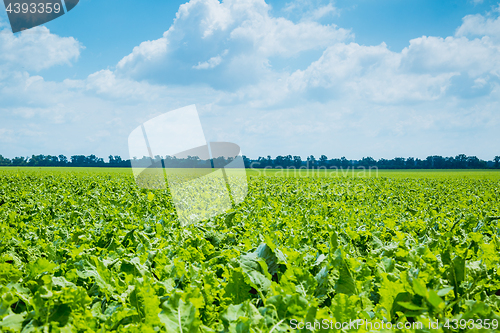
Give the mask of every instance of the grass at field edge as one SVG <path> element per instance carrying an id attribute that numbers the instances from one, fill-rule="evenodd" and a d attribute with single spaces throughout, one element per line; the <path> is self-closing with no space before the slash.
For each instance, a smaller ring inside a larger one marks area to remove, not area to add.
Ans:
<path id="1" fill-rule="evenodd" d="M 248 176 L 270 176 L 305 177 L 350 177 L 354 178 L 375 177 L 400 178 L 468 178 L 481 179 L 500 180 L 500 170 L 484 169 L 379 169 L 337 169 L 339 170 L 307 169 L 298 170 L 292 169 L 247 169 L 246 171 Z M 109 168 L 87 167 L 0 167 L 0 173 L 39 172 L 48 173 L 52 172 L 85 173 L 94 173 L 98 174 L 107 173 L 112 174 L 133 175 L 131 168 Z"/>

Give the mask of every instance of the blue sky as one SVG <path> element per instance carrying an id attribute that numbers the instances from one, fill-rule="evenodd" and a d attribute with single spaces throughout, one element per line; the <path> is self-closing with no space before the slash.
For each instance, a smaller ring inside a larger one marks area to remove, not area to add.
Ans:
<path id="1" fill-rule="evenodd" d="M 365 156 L 384 157 L 470 154 L 488 160 L 499 154 L 500 116 L 499 112 L 500 36 L 499 4 L 495 1 L 467 1 L 387 0 L 333 1 L 311 0 L 288 1 L 240 0 L 225 1 L 207 0 L 178 1 L 82 0 L 73 11 L 43 26 L 13 35 L 8 27 L 5 11 L 0 10 L 0 154 L 9 157 L 36 154 L 94 154 L 104 156 L 119 154 L 128 158 L 127 135 L 141 123 L 161 113 L 191 104 L 197 105 L 208 140 L 236 142 L 251 157 L 282 154 L 359 158 Z"/>

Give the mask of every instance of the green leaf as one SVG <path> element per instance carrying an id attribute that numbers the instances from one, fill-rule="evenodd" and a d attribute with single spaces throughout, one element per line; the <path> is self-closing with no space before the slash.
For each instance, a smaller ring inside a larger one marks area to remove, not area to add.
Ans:
<path id="1" fill-rule="evenodd" d="M 243 302 L 248 299 L 252 297 L 250 293 L 252 287 L 246 282 L 246 278 L 241 268 L 237 268 L 231 270 L 228 282 L 224 288 L 224 296 L 230 298 L 231 302 L 238 304 Z"/>
<path id="2" fill-rule="evenodd" d="M 349 296 L 345 294 L 336 294 L 332 302 L 331 309 L 332 313 L 334 317 L 337 322 L 349 322 L 349 320 L 354 320 L 358 318 L 358 313 L 361 309 L 360 308 L 360 298 L 356 295 Z"/>
<path id="3" fill-rule="evenodd" d="M 415 294 L 419 295 L 423 297 L 427 297 L 427 289 L 425 283 L 420 280 L 416 278 L 414 279 L 413 280 L 413 289 L 415 293 Z"/>
<path id="4" fill-rule="evenodd" d="M 255 306 L 248 300 L 238 305 L 229 305 L 227 309 L 221 314 L 221 319 L 223 324 L 226 329 L 230 329 L 230 331 L 235 331 L 239 326 L 241 329 L 244 327 L 248 328 L 253 327 L 258 327 L 262 326 L 263 322 L 263 317 L 259 312 Z M 248 332 L 249 330 L 245 331 Z"/>
<path id="5" fill-rule="evenodd" d="M 181 293 L 176 293 L 170 297 L 162 306 L 163 310 L 158 315 L 159 319 L 165 326 L 167 332 L 196 333 L 201 323 L 197 315 L 197 310 L 191 302 L 185 302 L 182 300 Z"/>
<path id="6" fill-rule="evenodd" d="M 414 304 L 410 302 L 397 302 L 397 304 L 398 304 L 406 309 L 413 310 L 426 310 L 426 308 L 421 307 Z"/>
<path id="7" fill-rule="evenodd" d="M 24 325 L 22 325 L 25 319 L 26 315 L 26 313 L 21 313 L 23 314 L 12 314 L 5 317 L 4 317 L 2 321 L 0 321 L 0 327 L 11 330 L 16 332 L 20 332 L 23 326 Z"/>
<path id="8" fill-rule="evenodd" d="M 434 306 L 435 308 L 439 308 L 443 306 L 444 304 L 444 302 L 438 295 L 434 290 L 429 290 L 428 300 L 430 304 Z"/>
<path id="9" fill-rule="evenodd" d="M 442 297 L 446 295 L 455 288 L 453 287 L 448 287 L 440 289 L 437 293 L 437 295 Z"/>
<path id="10" fill-rule="evenodd" d="M 338 271 L 338 278 L 335 285 L 335 291 L 338 293 L 343 293 L 349 295 L 357 295 L 358 293 L 355 281 L 353 277 L 352 271 L 348 265 L 345 259 L 343 258 L 341 249 L 339 249 L 335 252 L 336 257 L 334 261 L 334 266 Z"/>
<path id="11" fill-rule="evenodd" d="M 32 264 L 28 265 L 28 269 L 29 275 L 30 277 L 34 278 L 41 274 L 45 272 L 49 273 L 53 271 L 57 266 L 58 265 L 51 262 L 44 258 L 39 258 Z"/>
<path id="12" fill-rule="evenodd" d="M 391 315 L 393 307 L 394 302 L 397 296 L 401 293 L 405 292 L 403 284 L 399 281 L 392 281 L 387 278 L 387 274 L 382 274 L 382 281 L 381 285 L 379 289 L 380 299 L 380 303 L 387 311 L 389 315 Z M 386 319 L 391 319 L 390 317 Z"/>

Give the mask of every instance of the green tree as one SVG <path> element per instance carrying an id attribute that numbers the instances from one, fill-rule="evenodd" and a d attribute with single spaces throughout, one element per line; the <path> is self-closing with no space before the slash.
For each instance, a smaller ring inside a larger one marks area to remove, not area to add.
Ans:
<path id="1" fill-rule="evenodd" d="M 64 155 L 59 155 L 58 158 L 59 159 L 59 163 L 60 165 L 64 165 L 68 164 L 68 160 L 66 156 Z"/>
<path id="2" fill-rule="evenodd" d="M 1 154 L 0 156 L 0 166 L 10 166 L 11 164 L 11 160 L 7 158 L 4 158 Z"/>
<path id="3" fill-rule="evenodd" d="M 325 155 L 321 155 L 319 159 L 318 165 L 321 167 L 327 167 L 328 161 L 328 157 Z"/>
<path id="4" fill-rule="evenodd" d="M 457 168 L 466 168 L 467 166 L 467 156 L 464 154 L 460 154 L 455 157 L 455 161 L 457 166 Z"/>
<path id="5" fill-rule="evenodd" d="M 302 161 L 300 156 L 294 156 L 293 159 L 293 164 L 295 168 L 300 168 L 302 164 Z"/>
<path id="6" fill-rule="evenodd" d="M 316 166 L 316 160 L 314 156 L 312 155 L 310 155 L 307 159 L 307 167 L 310 168 L 314 169 Z"/>
<path id="7" fill-rule="evenodd" d="M 12 161 L 12 165 L 17 166 L 23 166 L 27 164 L 27 162 L 28 158 L 20 157 L 15 157 Z"/>
<path id="8" fill-rule="evenodd" d="M 345 168 L 349 167 L 350 162 L 344 157 L 341 157 L 341 165 L 344 169 Z"/>
<path id="9" fill-rule="evenodd" d="M 405 163 L 405 167 L 408 168 L 415 168 L 416 164 L 416 162 L 414 158 L 412 157 L 410 157 L 406 159 Z"/>
<path id="10" fill-rule="evenodd" d="M 73 155 L 75 156 L 71 156 L 71 164 L 74 166 L 83 166 L 85 164 L 86 158 L 84 155 Z"/>
<path id="11" fill-rule="evenodd" d="M 374 166 L 376 165 L 376 161 L 371 157 L 363 157 L 359 163 L 362 166 L 367 167 Z"/>

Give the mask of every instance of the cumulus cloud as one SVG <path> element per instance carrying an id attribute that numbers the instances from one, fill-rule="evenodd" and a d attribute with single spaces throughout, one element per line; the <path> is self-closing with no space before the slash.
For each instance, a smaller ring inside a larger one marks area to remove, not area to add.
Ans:
<path id="1" fill-rule="evenodd" d="M 321 57 L 303 70 L 299 70 L 291 74 L 286 83 L 290 92 L 303 93 L 311 99 L 321 98 L 325 100 L 335 99 L 349 95 L 379 103 L 409 103 L 431 101 L 450 95 L 464 99 L 484 96 L 493 92 L 500 79 L 500 40 L 496 39 L 500 20 L 495 12 L 487 15 L 496 17 L 486 17 L 479 15 L 465 17 L 462 26 L 458 28 L 455 36 L 442 37 L 424 36 L 409 41 L 409 45 L 400 52 L 390 51 L 384 43 L 377 46 L 366 46 L 355 43 L 348 44 L 340 42 L 326 48 Z"/>
<path id="2" fill-rule="evenodd" d="M 28 70 L 39 71 L 57 65 L 68 65 L 77 60 L 83 47 L 77 40 L 72 37 L 60 37 L 51 33 L 46 27 L 38 27 L 33 29 L 21 32 L 20 34 L 16 35 L 6 29 L 0 32 L 0 66 L 5 67 L 7 66 L 16 70 Z"/>
<path id="3" fill-rule="evenodd" d="M 437 75 L 411 73 L 404 69 L 401 64 L 405 58 L 405 52 L 397 53 L 390 51 L 384 43 L 377 46 L 363 46 L 355 43 L 345 44 L 340 43 L 326 49 L 320 59 L 314 62 L 305 70 L 298 70 L 291 75 L 287 83 L 293 93 L 302 92 L 311 99 L 338 99 L 344 96 L 353 96 L 378 103 L 394 103 L 431 101 L 435 100 L 444 94 L 451 78 L 456 73 L 441 73 Z"/>
<path id="4" fill-rule="evenodd" d="M 181 6 L 171 27 L 160 39 L 143 43 L 120 61 L 116 71 L 116 76 L 148 81 L 152 83 L 189 85 L 205 84 L 228 93 L 226 100 L 246 100 L 261 106 L 296 98 L 297 93 L 302 93 L 307 101 L 317 99 L 325 101 L 349 94 L 376 102 L 398 103 L 435 100 L 448 93 L 460 95 L 469 87 L 480 95 L 490 92 L 500 70 L 499 44 L 494 39 L 498 17 L 470 16 L 465 17 L 455 36 L 443 37 L 424 36 L 409 41 L 409 46 L 400 52 L 390 51 L 385 44 L 374 46 L 360 45 L 354 42 L 345 43 L 354 36 L 347 30 L 309 20 L 302 20 L 296 23 L 281 17 L 273 17 L 270 13 L 270 8 L 263 0 L 233 1 L 193 0 Z M 305 69 L 286 72 L 273 68 L 274 60 L 300 56 L 301 51 L 323 50 L 323 55 Z M 331 2 L 307 12 L 307 16 L 318 9 L 317 17 L 336 10 Z M 286 5 L 285 12 L 312 5 L 310 0 L 293 2 Z M 481 38 L 469 38 L 474 34 Z"/>
<path id="5" fill-rule="evenodd" d="M 497 42 L 500 37 L 500 19 L 498 16 L 498 12 L 500 11 L 500 7 L 497 7 L 494 11 L 485 15 L 477 14 L 464 16 L 462 24 L 456 31 L 456 36 L 462 36 L 475 37 L 488 36 L 497 40 Z"/>
<path id="6" fill-rule="evenodd" d="M 165 84 L 208 84 L 221 89 L 232 89 L 265 80 L 273 69 L 269 62 L 269 57 L 289 58 L 308 50 L 321 50 L 334 43 L 351 38 L 350 31 L 331 25 L 324 25 L 314 22 L 303 22 L 295 23 L 282 17 L 273 17 L 270 13 L 270 6 L 262 0 L 237 1 L 231 0 L 220 2 L 216 0 L 193 0 L 180 6 L 174 22 L 162 38 L 142 43 L 120 61 L 117 66 L 117 74 L 141 80 Z M 210 71 L 196 71 L 200 69 L 214 69 Z"/>
<path id="7" fill-rule="evenodd" d="M 449 37 L 445 38 L 429 37 L 424 36 L 410 41 L 410 46 L 404 49 L 402 53 L 404 57 L 404 66 L 416 72 L 436 73 L 437 72 L 464 72 L 472 76 L 477 76 L 486 73 L 498 75 L 500 68 L 500 60 L 499 45 L 492 42 L 490 38 L 486 36 L 480 39 L 476 39 L 470 40 L 465 37 Z"/>

